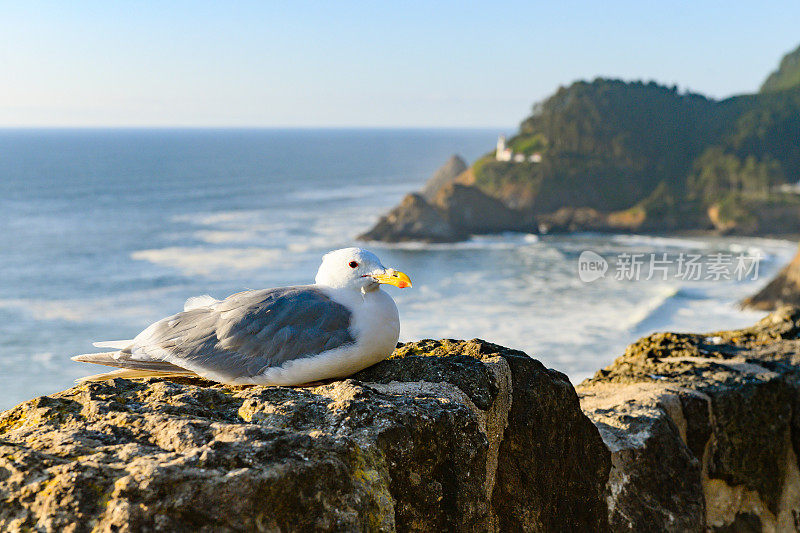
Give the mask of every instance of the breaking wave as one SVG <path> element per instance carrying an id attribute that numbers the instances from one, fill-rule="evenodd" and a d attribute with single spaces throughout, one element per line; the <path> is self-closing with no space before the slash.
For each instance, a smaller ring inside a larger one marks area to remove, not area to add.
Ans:
<path id="1" fill-rule="evenodd" d="M 194 247 L 167 247 L 169 248 L 153 249 L 136 251 L 130 254 L 131 259 L 146 261 L 155 264 L 175 268 L 185 275 L 190 276 L 210 276 L 220 272 L 233 270 L 237 271 L 252 270 L 262 268 L 280 258 L 283 251 L 275 249 L 253 248 L 216 248 Z"/>

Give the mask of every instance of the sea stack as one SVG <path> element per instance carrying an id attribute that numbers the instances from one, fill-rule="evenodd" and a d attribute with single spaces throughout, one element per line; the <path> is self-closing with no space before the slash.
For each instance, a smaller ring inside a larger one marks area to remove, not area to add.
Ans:
<path id="1" fill-rule="evenodd" d="M 466 162 L 459 155 L 455 154 L 448 159 L 446 163 L 439 168 L 426 183 L 419 193 L 428 201 L 432 201 L 438 192 L 446 186 L 452 183 L 464 172 L 469 168 Z"/>
<path id="2" fill-rule="evenodd" d="M 358 236 L 359 240 L 370 241 L 399 242 L 403 241 L 452 242 L 463 240 L 472 234 L 495 233 L 506 231 L 531 231 L 536 226 L 524 214 L 508 207 L 501 201 L 486 194 L 476 187 L 466 184 L 469 170 L 463 159 L 455 154 L 443 166 L 438 169 L 419 192 L 408 194 L 400 203 L 384 216 L 368 231 Z"/>

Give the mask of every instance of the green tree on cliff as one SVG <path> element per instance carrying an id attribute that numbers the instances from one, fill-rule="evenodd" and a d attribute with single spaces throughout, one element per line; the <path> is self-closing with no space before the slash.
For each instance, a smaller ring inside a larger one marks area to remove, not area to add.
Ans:
<path id="1" fill-rule="evenodd" d="M 778 72 L 769 77 L 761 94 L 739 96 L 720 101 L 652 83 L 602 79 L 572 83 L 536 106 L 509 144 L 517 153 L 543 152 L 542 163 L 497 162 L 491 153 L 473 165 L 475 185 L 516 208 L 531 209 L 534 213 L 551 213 L 563 207 L 590 207 L 607 212 L 639 205 L 662 215 L 670 209 L 691 204 L 701 211 L 734 193 L 741 197 L 767 200 L 779 184 L 800 179 L 800 82 L 792 82 L 795 71 L 800 77 L 800 48 L 785 57 Z M 677 225 L 693 223 L 691 217 L 671 216 Z M 669 205 L 658 205 L 659 199 L 670 199 Z"/>

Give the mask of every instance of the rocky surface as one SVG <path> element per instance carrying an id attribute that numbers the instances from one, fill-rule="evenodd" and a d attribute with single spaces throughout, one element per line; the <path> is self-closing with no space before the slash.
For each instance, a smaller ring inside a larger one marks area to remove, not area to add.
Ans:
<path id="1" fill-rule="evenodd" d="M 443 166 L 439 168 L 427 182 L 421 190 L 420 193 L 426 200 L 431 201 L 442 188 L 456 181 L 459 176 L 469 168 L 466 163 L 459 155 L 452 155 Z"/>
<path id="2" fill-rule="evenodd" d="M 610 229 L 608 217 L 591 208 L 562 208 L 553 213 L 540 216 L 536 218 L 539 230 L 544 233 L 556 233 L 582 231 L 604 231 Z"/>
<path id="3" fill-rule="evenodd" d="M 506 207 L 502 202 L 485 194 L 475 187 L 466 186 L 458 183 L 453 183 L 442 188 L 433 199 L 432 204 L 457 231 L 468 234 L 482 234 L 525 229 L 531 224 L 530 219 L 525 217 L 522 213 Z"/>
<path id="4" fill-rule="evenodd" d="M 357 238 L 361 240 L 372 241 L 400 242 L 405 241 L 452 242 L 463 240 L 472 234 L 496 233 L 506 231 L 526 231 L 534 227 L 530 217 L 506 207 L 503 203 L 483 193 L 479 189 L 457 183 L 450 183 L 439 190 L 429 202 L 421 194 L 413 193 L 406 196 L 401 203 L 387 214 L 381 217 L 374 227 Z"/>
<path id="5" fill-rule="evenodd" d="M 400 242 L 407 241 L 446 242 L 453 242 L 465 239 L 468 235 L 451 225 L 445 216 L 428 202 L 421 194 L 414 193 L 406 195 L 399 205 L 380 218 L 376 224 L 368 231 L 358 236 L 359 240 L 370 241 Z"/>
<path id="6" fill-rule="evenodd" d="M 472 234 L 496 233 L 506 231 L 535 231 L 535 224 L 532 217 L 508 207 L 501 201 L 486 194 L 479 189 L 468 184 L 468 166 L 459 156 L 454 155 L 435 172 L 420 192 L 406 195 L 399 205 L 380 218 L 371 229 L 356 238 L 368 241 L 401 242 L 405 241 L 452 242 L 464 240 Z"/>
<path id="7" fill-rule="evenodd" d="M 773 310 L 783 305 L 791 305 L 800 306 L 800 250 L 788 265 L 787 265 L 762 289 L 756 294 L 745 299 L 741 302 L 742 306 L 762 310 Z"/>
<path id="8" fill-rule="evenodd" d="M 751 328 L 705 335 L 661 333 L 648 336 L 630 346 L 622 357 L 577 387 L 585 413 L 595 422 L 612 454 L 612 465 L 607 492 L 610 526 L 613 531 L 796 531 L 800 522 L 800 472 L 797 467 L 800 445 L 800 309 L 785 306 Z"/>
<path id="9" fill-rule="evenodd" d="M 54 395 L 29 401 L 0 414 L 0 530 L 28 531 L 600 531 L 607 529 L 606 482 L 610 466 L 609 454 L 596 427 L 580 412 L 578 397 L 566 377 L 522 353 L 477 341 L 423 341 L 398 347 L 392 358 L 346 379 L 311 388 L 229 387 L 201 381 L 127 380 L 85 384 Z"/>
<path id="10" fill-rule="evenodd" d="M 747 329 L 706 334 L 655 333 L 632 344 L 619 359 L 574 389 L 565 376 L 520 352 L 481 341 L 426 340 L 399 346 L 391 358 L 349 378 L 309 388 L 230 387 L 197 380 L 120 380 L 82 385 L 52 396 L 37 398 L 0 414 L 0 531 L 798 531 L 800 526 L 800 308 L 786 306 Z"/>
<path id="11" fill-rule="evenodd" d="M 401 242 L 405 241 L 450 242 L 462 241 L 473 234 L 492 233 L 507 231 L 535 231 L 536 225 L 531 216 L 508 207 L 501 201 L 486 194 L 476 187 L 469 185 L 469 169 L 463 159 L 455 155 L 434 173 L 419 193 L 408 194 L 396 207 L 380 218 L 372 228 L 356 238 L 366 241 Z"/>
<path id="12" fill-rule="evenodd" d="M 429 181 L 421 192 L 408 194 L 401 203 L 379 219 L 371 229 L 356 238 L 367 241 L 401 242 L 408 241 L 441 242 L 454 242 L 467 239 L 470 235 L 489 234 L 511 231 L 534 233 L 557 233 L 591 231 L 607 232 L 678 231 L 693 228 L 714 229 L 710 222 L 705 228 L 702 223 L 683 213 L 676 217 L 671 209 L 664 209 L 662 205 L 651 202 L 626 210 L 602 212 L 590 207 L 563 207 L 551 212 L 539 212 L 524 202 L 527 193 L 516 193 L 513 187 L 499 199 L 477 185 L 473 169 L 467 168 L 460 158 L 453 156 Z M 769 233 L 770 224 L 762 224 L 759 229 Z M 731 228 L 724 227 L 720 232 L 730 232 Z"/>

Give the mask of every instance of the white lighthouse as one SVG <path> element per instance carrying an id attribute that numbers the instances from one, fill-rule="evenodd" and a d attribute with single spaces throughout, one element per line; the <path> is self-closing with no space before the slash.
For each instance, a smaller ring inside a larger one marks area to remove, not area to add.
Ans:
<path id="1" fill-rule="evenodd" d="M 496 160 L 501 161 L 511 161 L 513 155 L 511 149 L 506 147 L 506 141 L 505 136 L 502 135 L 498 137 L 496 151 Z"/>

